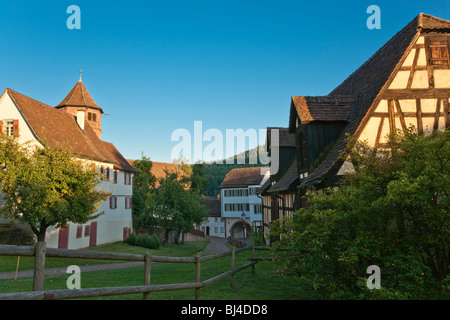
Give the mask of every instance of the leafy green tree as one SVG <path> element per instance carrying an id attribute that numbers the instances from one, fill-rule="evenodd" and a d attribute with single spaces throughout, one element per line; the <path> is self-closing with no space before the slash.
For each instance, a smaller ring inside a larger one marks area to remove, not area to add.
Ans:
<path id="1" fill-rule="evenodd" d="M 151 205 L 153 194 L 153 189 L 155 188 L 156 178 L 151 171 L 153 165 L 151 159 L 145 156 L 142 156 L 142 159 L 134 161 L 133 165 L 138 171 L 135 175 L 133 181 L 133 214 L 137 217 L 144 215 L 148 215 L 151 209 Z"/>
<path id="2" fill-rule="evenodd" d="M 100 216 L 103 212 L 97 213 L 98 208 L 102 202 L 106 200 L 109 194 L 100 190 L 97 186 L 100 180 L 98 174 L 75 158 L 69 150 L 63 150 L 47 147 L 40 147 L 29 144 L 19 144 L 16 138 L 1 135 L 0 140 L 0 177 L 3 202 L 0 211 L 0 215 L 17 222 L 29 224 L 39 241 L 45 241 L 46 229 L 51 226 L 62 227 L 70 221 L 81 225 Z"/>
<path id="3" fill-rule="evenodd" d="M 190 188 L 191 192 L 194 192 L 199 194 L 203 194 L 206 188 L 208 188 L 210 184 L 208 178 L 205 174 L 204 164 L 202 163 L 197 163 L 192 165 L 192 174 L 188 179 L 190 183 Z"/>
<path id="4" fill-rule="evenodd" d="M 274 223 L 271 236 L 277 239 L 276 247 L 283 246 L 291 247 L 293 251 L 277 255 L 281 266 L 280 273 L 300 277 L 307 288 L 314 292 L 317 298 L 358 299 L 432 299 L 445 297 L 450 291 L 449 260 L 449 248 L 448 244 L 450 233 L 449 223 L 450 149 L 450 131 L 437 131 L 429 135 L 419 135 L 410 130 L 404 134 L 395 134 L 391 136 L 386 150 L 373 150 L 365 144 L 354 144 L 347 153 L 355 168 L 355 173 L 347 175 L 337 188 L 329 189 L 314 194 L 308 193 L 308 208 L 302 208 L 291 217 Z M 367 285 L 367 268 L 371 265 L 378 265 L 381 271 L 381 289 L 368 290 Z"/>
<path id="5" fill-rule="evenodd" d="M 192 230 L 194 224 L 202 222 L 208 212 L 198 193 L 189 192 L 188 181 L 180 179 L 176 173 L 166 173 L 166 177 L 159 180 L 160 184 L 158 188 L 154 190 L 154 194 L 150 205 L 151 209 L 146 214 L 141 216 L 140 220 L 142 224 L 157 225 L 162 226 L 165 230 L 165 241 L 167 241 L 168 232 L 175 229 L 179 233 L 186 233 Z"/>

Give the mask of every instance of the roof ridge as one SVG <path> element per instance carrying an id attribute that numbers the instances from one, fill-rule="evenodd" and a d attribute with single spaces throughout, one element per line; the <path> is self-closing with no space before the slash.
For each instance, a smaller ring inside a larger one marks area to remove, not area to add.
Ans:
<path id="1" fill-rule="evenodd" d="M 449 24 L 448 28 L 449 27 L 450 29 L 450 20 L 443 19 L 429 14 L 424 13 L 420 13 L 418 16 L 418 28 L 423 28 L 427 29 L 423 24 L 423 18 L 425 17 L 436 21 L 437 22 L 447 24 Z"/>

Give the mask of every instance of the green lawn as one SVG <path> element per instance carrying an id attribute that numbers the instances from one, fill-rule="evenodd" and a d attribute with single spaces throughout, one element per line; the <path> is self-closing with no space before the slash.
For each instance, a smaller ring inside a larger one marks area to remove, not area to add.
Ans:
<path id="1" fill-rule="evenodd" d="M 255 274 L 251 274 L 251 267 L 235 274 L 235 288 L 230 287 L 230 276 L 200 290 L 200 298 L 206 300 L 269 300 L 308 299 L 307 295 L 300 293 L 298 280 L 274 277 L 276 267 L 273 262 L 259 262 L 255 267 Z M 81 274 L 81 287 L 86 288 L 143 285 L 144 266 L 130 268 L 113 270 L 85 272 Z M 155 251 L 118 242 L 107 246 L 90 249 L 91 250 L 127 253 L 141 253 L 149 252 L 158 256 L 194 256 L 206 247 L 207 242 L 189 242 L 183 245 L 168 244 Z M 154 263 L 152 265 L 151 284 L 165 284 L 189 282 L 195 282 L 195 265 L 190 263 Z M 201 263 L 201 280 L 205 280 L 229 270 L 230 266 L 230 256 Z M 0 293 L 30 291 L 32 287 L 32 277 L 7 280 L 0 280 Z M 61 266 L 65 267 L 75 264 L 80 266 L 89 264 L 110 263 L 114 261 L 103 261 L 79 259 L 53 258 L 46 258 L 46 268 Z M 181 290 L 151 293 L 151 299 L 170 300 L 170 299 L 187 300 L 194 299 L 194 289 Z M 69 275 L 45 276 L 44 290 L 67 289 L 66 282 Z M 15 271 L 17 261 L 17 257 L 0 257 L 0 272 Z M 19 270 L 33 269 L 33 257 L 21 257 Z M 249 262 L 250 250 L 236 255 L 236 267 Z M 103 297 L 97 299 L 142 299 L 142 294 L 133 294 L 130 295 Z M 261 251 L 257 251 L 257 255 L 261 255 Z M 264 256 L 269 253 L 264 251 Z"/>

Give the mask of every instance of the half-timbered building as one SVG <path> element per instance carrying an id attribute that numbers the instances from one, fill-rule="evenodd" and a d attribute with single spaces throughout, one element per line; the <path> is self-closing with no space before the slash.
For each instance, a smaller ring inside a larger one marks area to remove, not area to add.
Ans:
<path id="1" fill-rule="evenodd" d="M 420 133 L 426 133 L 435 130 L 445 130 L 450 124 L 449 104 L 450 90 L 450 21 L 421 13 L 396 34 L 369 59 L 343 82 L 326 96 L 292 96 L 291 101 L 289 123 L 289 132 L 295 135 L 298 183 L 296 187 L 298 197 L 303 196 L 307 190 L 318 190 L 336 185 L 343 175 L 353 170 L 352 164 L 343 157 L 348 141 L 348 136 L 357 141 L 366 141 L 370 147 L 385 148 L 388 135 L 396 129 L 405 130 L 412 126 Z M 270 223 L 270 215 L 264 223 Z M 290 171 L 286 171 L 286 180 Z"/>

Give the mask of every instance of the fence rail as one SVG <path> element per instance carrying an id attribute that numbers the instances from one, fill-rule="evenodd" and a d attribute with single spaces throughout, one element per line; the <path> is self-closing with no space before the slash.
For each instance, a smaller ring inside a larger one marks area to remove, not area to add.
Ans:
<path id="1" fill-rule="evenodd" d="M 45 247 L 45 242 L 37 242 L 35 246 L 26 246 L 0 245 L 0 256 L 35 256 L 35 265 L 33 279 L 33 291 L 27 292 L 12 293 L 0 294 L 0 300 L 33 300 L 56 299 L 70 299 L 105 296 L 142 293 L 144 300 L 149 300 L 151 291 L 152 292 L 187 289 L 195 289 L 195 299 L 199 299 L 200 295 L 200 289 L 226 277 L 231 276 L 231 286 L 234 287 L 234 274 L 252 266 L 252 272 L 254 272 L 254 266 L 261 258 L 255 257 L 254 250 L 265 250 L 268 248 L 260 247 L 248 247 L 202 256 L 198 255 L 194 257 L 176 257 L 154 256 L 149 253 L 145 254 L 132 254 L 105 252 L 77 250 L 48 248 Z M 78 289 L 70 289 L 43 291 L 44 269 L 44 265 L 45 257 L 74 258 L 109 260 L 144 261 L 144 285 L 140 286 L 110 287 Z M 195 282 L 158 285 L 151 285 L 151 264 L 155 262 L 178 263 L 192 263 L 196 265 L 195 270 Z M 227 256 L 230 255 L 230 270 L 209 279 L 200 281 L 201 263 L 207 261 Z M 251 262 L 235 268 L 235 253 L 251 250 Z"/>

